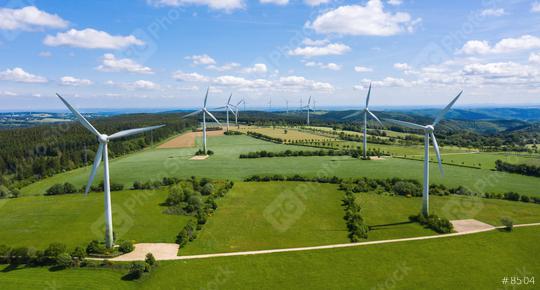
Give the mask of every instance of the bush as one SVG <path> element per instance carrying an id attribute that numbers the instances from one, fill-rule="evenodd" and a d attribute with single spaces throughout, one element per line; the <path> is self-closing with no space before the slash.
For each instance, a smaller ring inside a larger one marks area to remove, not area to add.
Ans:
<path id="1" fill-rule="evenodd" d="M 202 188 L 201 190 L 201 194 L 204 195 L 204 196 L 213 194 L 214 190 L 214 187 L 212 183 L 206 183 Z"/>
<path id="2" fill-rule="evenodd" d="M 67 250 L 67 246 L 61 243 L 51 243 L 45 250 L 43 254 L 46 260 L 46 263 L 54 264 L 58 263 L 58 258 L 60 254 L 65 253 Z"/>
<path id="3" fill-rule="evenodd" d="M 110 186 L 110 190 L 113 191 L 120 191 L 124 189 L 124 185 L 123 184 L 115 183 L 111 183 Z"/>
<path id="4" fill-rule="evenodd" d="M 145 259 L 145 263 L 151 266 L 153 266 L 157 265 L 156 259 L 155 258 L 152 253 L 147 253 Z"/>
<path id="5" fill-rule="evenodd" d="M 145 271 L 145 265 L 141 263 L 132 263 L 130 267 L 130 269 L 128 275 L 132 279 L 137 280 L 135 279 L 140 279 L 143 275 Z"/>
<path id="6" fill-rule="evenodd" d="M 124 241 L 120 243 L 119 247 L 119 251 L 123 253 L 128 253 L 133 251 L 134 250 L 134 246 L 132 241 Z"/>
<path id="7" fill-rule="evenodd" d="M 77 247 L 71 252 L 71 256 L 74 258 L 78 258 L 79 261 L 83 261 L 86 257 L 86 251 L 81 247 Z"/>
<path id="8" fill-rule="evenodd" d="M 398 182 L 394 184 L 393 189 L 394 192 L 399 195 L 410 196 L 421 196 L 422 194 L 422 190 L 421 186 L 417 183 L 412 182 L 408 181 L 398 181 Z"/>
<path id="9" fill-rule="evenodd" d="M 102 254 L 106 252 L 106 250 L 105 246 L 98 241 L 97 240 L 93 240 L 87 245 L 86 252 L 88 254 Z"/>
<path id="10" fill-rule="evenodd" d="M 58 255 L 56 259 L 56 265 L 63 268 L 67 268 L 72 266 L 72 259 L 71 255 L 65 252 L 63 252 Z"/>
<path id="11" fill-rule="evenodd" d="M 61 184 L 54 184 L 54 185 L 47 189 L 45 195 L 55 195 L 64 194 L 64 186 Z"/>
<path id="12" fill-rule="evenodd" d="M 507 217 L 503 217 L 502 219 L 501 217 L 501 222 L 505 227 L 504 229 L 509 232 L 513 230 L 513 220 L 511 218 Z"/>
<path id="13" fill-rule="evenodd" d="M 11 250 L 11 248 L 5 245 L 0 245 L 0 264 L 10 263 L 9 262 Z"/>
<path id="14" fill-rule="evenodd" d="M 409 220 L 413 222 L 417 222 L 424 226 L 442 234 L 447 233 L 451 233 L 453 230 L 453 226 L 449 220 L 445 218 L 441 218 L 433 214 L 426 217 L 421 214 L 416 215 L 409 216 Z"/>

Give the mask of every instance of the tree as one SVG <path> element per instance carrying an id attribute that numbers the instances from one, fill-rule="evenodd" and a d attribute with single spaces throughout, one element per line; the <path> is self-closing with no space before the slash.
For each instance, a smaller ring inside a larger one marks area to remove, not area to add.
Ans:
<path id="1" fill-rule="evenodd" d="M 132 242 L 133 241 L 124 241 L 122 242 L 121 242 L 119 247 L 119 251 L 123 253 L 128 253 L 133 251 L 134 250 L 134 246 Z"/>
<path id="2" fill-rule="evenodd" d="M 71 255 L 65 252 L 63 252 L 58 255 L 56 259 L 56 265 L 60 267 L 65 268 L 71 267 L 72 263 L 72 259 Z"/>
<path id="3" fill-rule="evenodd" d="M 61 243 L 52 243 L 44 250 L 44 255 L 48 261 L 48 263 L 53 263 L 53 264 L 57 262 L 58 256 L 62 253 L 66 253 L 67 249 L 66 245 Z"/>
<path id="4" fill-rule="evenodd" d="M 132 263 L 128 274 L 132 279 L 137 279 L 141 278 L 144 273 L 145 269 L 145 265 L 140 263 Z"/>
<path id="5" fill-rule="evenodd" d="M 151 266 L 155 266 L 157 262 L 156 261 L 156 260 L 152 253 L 147 253 L 145 258 L 145 262 L 149 265 Z"/>
<path id="6" fill-rule="evenodd" d="M 501 223 L 505 226 L 505 230 L 509 232 L 511 232 L 513 229 L 513 220 L 511 218 L 507 217 L 503 217 L 502 219 L 501 217 Z"/>

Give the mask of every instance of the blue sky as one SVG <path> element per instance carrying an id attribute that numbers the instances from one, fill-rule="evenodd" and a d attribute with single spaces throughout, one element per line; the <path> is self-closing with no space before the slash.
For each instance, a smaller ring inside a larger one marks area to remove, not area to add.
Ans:
<path id="1" fill-rule="evenodd" d="M 540 104 L 540 3 L 533 1 L 437 1 L 399 0 L 379 1 L 285 0 L 147 0 L 125 1 L 16 1 L 0 1 L 0 111 L 19 110 L 42 110 L 63 108 L 53 94 L 58 91 L 77 106 L 83 108 L 177 108 L 198 106 L 207 87 L 211 86 L 210 103 L 217 106 L 225 102 L 231 92 L 235 101 L 243 97 L 250 106 L 265 106 L 271 97 L 274 106 L 284 106 L 287 99 L 291 108 L 313 96 L 319 106 L 357 106 L 363 102 L 368 84 L 373 83 L 372 107 L 409 105 L 414 106 L 443 105 L 461 90 L 466 90 L 459 105 L 479 105 Z"/>

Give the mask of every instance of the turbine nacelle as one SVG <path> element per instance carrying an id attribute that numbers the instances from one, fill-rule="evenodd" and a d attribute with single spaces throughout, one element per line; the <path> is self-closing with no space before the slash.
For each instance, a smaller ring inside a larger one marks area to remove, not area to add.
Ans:
<path id="1" fill-rule="evenodd" d="M 101 134 L 97 136 L 97 138 L 100 144 L 101 143 L 108 143 L 109 141 L 109 136 L 105 134 Z"/>
<path id="2" fill-rule="evenodd" d="M 435 129 L 433 125 L 428 125 L 426 126 L 425 127 L 425 132 L 429 134 L 433 133 Z"/>

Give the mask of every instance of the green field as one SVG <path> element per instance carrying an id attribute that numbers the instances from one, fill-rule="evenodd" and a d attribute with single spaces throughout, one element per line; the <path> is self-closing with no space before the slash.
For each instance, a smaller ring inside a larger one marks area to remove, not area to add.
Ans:
<path id="1" fill-rule="evenodd" d="M 443 163 L 446 163 L 462 165 L 479 167 L 483 169 L 495 169 L 495 162 L 498 160 L 514 164 L 525 164 L 537 166 L 540 166 L 540 155 L 536 154 L 510 154 L 503 152 L 481 152 L 473 154 L 451 153 L 447 153 L 442 156 Z M 407 157 L 412 158 L 423 160 L 423 155 L 416 155 Z"/>
<path id="2" fill-rule="evenodd" d="M 0 244 L 6 244 L 13 247 L 18 246 L 24 246 L 42 249 L 53 242 L 62 242 L 70 247 L 85 246 L 93 239 L 103 240 L 104 215 L 103 193 L 91 193 L 86 197 L 81 194 L 54 196 L 38 196 L 24 197 L 8 200 L 0 210 L 4 218 L 0 219 Z M 164 207 L 158 205 L 165 200 L 167 194 L 164 190 L 152 191 L 133 191 L 112 192 L 113 227 L 118 239 L 133 240 L 140 242 L 174 242 L 177 234 L 188 221 L 188 217 L 184 216 L 163 214 Z"/>
<path id="3" fill-rule="evenodd" d="M 288 175 L 299 174 L 309 176 L 339 176 L 344 178 L 365 176 L 375 178 L 388 178 L 397 177 L 421 180 L 423 169 L 423 162 L 393 158 L 382 160 L 364 161 L 348 157 L 296 157 L 245 159 L 238 159 L 239 154 L 259 150 L 275 151 L 292 150 L 312 150 L 306 147 L 275 144 L 245 136 L 221 136 L 209 138 L 209 148 L 215 151 L 215 155 L 204 161 L 189 160 L 193 155 L 194 148 L 170 149 L 151 149 L 120 158 L 111 161 L 111 175 L 112 181 L 130 186 L 136 180 L 145 181 L 170 176 L 184 177 L 197 176 L 221 179 L 241 180 L 253 174 L 281 174 Z M 477 191 L 502 193 L 512 191 L 533 196 L 540 195 L 540 179 L 516 174 L 499 173 L 488 170 L 471 169 L 455 166 L 445 166 L 445 178 L 438 173 L 437 166 L 431 165 L 431 182 L 444 184 L 453 187 L 465 185 Z M 21 190 L 24 195 L 42 194 L 51 185 L 68 181 L 80 186 L 86 183 L 91 168 L 87 167 L 60 174 L 32 184 Z M 101 179 L 101 174 L 97 174 L 96 185 Z M 406 150 L 423 150 L 414 146 Z M 444 155 L 447 149 L 443 147 L 442 151 Z"/>
<path id="4" fill-rule="evenodd" d="M 535 254 L 540 250 L 540 245 L 537 241 L 540 231 L 539 227 L 518 228 L 511 233 L 496 231 L 465 236 L 359 247 L 262 255 L 215 258 L 197 260 L 161 262 L 151 275 L 138 282 L 121 281 L 122 273 L 118 271 L 106 270 L 72 269 L 52 272 L 45 268 L 32 268 L 0 272 L 0 284 L 3 289 L 141 289 L 255 289 L 371 289 L 388 285 L 398 289 L 487 289 L 504 289 L 500 279 L 511 276 L 539 276 L 540 264 Z M 523 286 L 517 289 L 535 289 L 534 285 Z"/>
<path id="5" fill-rule="evenodd" d="M 275 138 L 280 138 L 284 140 L 292 141 L 303 140 L 312 140 L 321 141 L 325 140 L 329 141 L 331 140 L 335 140 L 335 138 L 331 138 L 308 132 L 301 131 L 293 128 L 275 127 L 268 127 L 246 126 L 241 126 L 240 128 L 235 130 L 245 133 L 249 131 L 258 133 Z"/>

